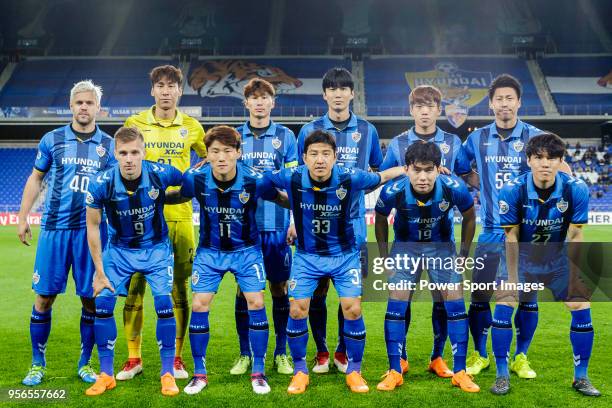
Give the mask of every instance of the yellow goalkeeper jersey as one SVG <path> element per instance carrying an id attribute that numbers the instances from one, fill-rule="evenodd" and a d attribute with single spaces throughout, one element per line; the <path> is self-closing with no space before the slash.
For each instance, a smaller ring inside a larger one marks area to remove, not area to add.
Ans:
<path id="1" fill-rule="evenodd" d="M 206 157 L 206 148 L 204 142 L 205 133 L 201 124 L 195 119 L 178 111 L 174 120 L 161 120 L 156 118 L 154 114 L 155 105 L 149 109 L 128 118 L 125 123 L 125 127 L 136 127 L 143 133 L 146 150 L 146 160 L 169 164 L 184 172 L 190 167 L 190 159 L 192 148 L 201 158 Z M 164 211 L 165 218 L 169 221 L 179 221 L 192 220 L 193 207 L 191 202 L 174 205 L 166 205 Z"/>

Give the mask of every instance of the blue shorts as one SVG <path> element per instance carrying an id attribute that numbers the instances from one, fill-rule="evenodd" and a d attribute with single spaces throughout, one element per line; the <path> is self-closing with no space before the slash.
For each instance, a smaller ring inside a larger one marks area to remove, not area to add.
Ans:
<path id="1" fill-rule="evenodd" d="M 224 274 L 229 271 L 234 274 L 236 280 L 242 292 L 259 292 L 264 290 L 266 285 L 266 276 L 262 253 L 258 245 L 235 251 L 221 251 L 213 249 L 198 247 L 193 265 L 192 278 L 192 291 L 195 293 L 216 293 Z"/>
<path id="2" fill-rule="evenodd" d="M 291 249 L 286 242 L 286 231 L 261 231 L 260 234 L 265 269 L 268 281 L 275 283 L 285 282 L 289 279 L 292 260 L 292 254 Z"/>
<path id="3" fill-rule="evenodd" d="M 93 297 L 92 283 L 95 270 L 90 254 L 87 242 L 87 235 L 86 228 L 78 229 L 56 230 L 41 230 L 38 240 L 32 283 L 32 288 L 38 295 L 56 295 L 65 292 L 69 270 L 71 269 L 76 288 L 76 295 L 83 297 Z"/>
<path id="4" fill-rule="evenodd" d="M 505 262 L 504 257 L 505 248 L 504 244 L 505 240 L 505 234 L 496 232 L 482 232 L 478 238 L 478 243 L 474 255 L 475 258 L 483 258 L 484 267 L 479 270 L 474 268 L 474 273 L 472 279 L 474 282 L 485 283 L 495 282 L 500 270 L 500 264 Z"/>
<path id="5" fill-rule="evenodd" d="M 360 251 L 361 274 L 364 278 L 368 276 L 368 259 L 367 236 L 367 229 L 365 217 L 352 219 L 352 224 L 355 235 L 356 244 Z"/>
<path id="6" fill-rule="evenodd" d="M 358 250 L 349 254 L 336 256 L 323 256 L 297 251 L 294 258 L 289 283 L 289 297 L 293 299 L 298 299 L 311 298 L 318 284 L 320 279 L 326 277 L 331 278 L 338 293 L 339 297 L 361 297 L 361 268 Z"/>
<path id="7" fill-rule="evenodd" d="M 136 272 L 142 273 L 146 281 L 150 285 L 153 296 L 168 295 L 172 292 L 174 256 L 169 242 L 163 242 L 148 248 L 128 248 L 120 247 L 110 244 L 103 253 L 104 272 L 115 289 L 114 295 L 109 289 L 104 289 L 99 296 L 113 296 L 117 295 L 126 296 L 131 278 Z"/>

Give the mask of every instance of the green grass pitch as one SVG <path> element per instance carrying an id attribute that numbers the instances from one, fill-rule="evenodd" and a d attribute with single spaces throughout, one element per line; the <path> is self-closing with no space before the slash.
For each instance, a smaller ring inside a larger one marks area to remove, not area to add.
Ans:
<path id="1" fill-rule="evenodd" d="M 214 302 L 211 314 L 211 337 L 207 358 L 210 385 L 204 392 L 196 396 L 180 395 L 173 398 L 162 397 L 159 391 L 159 356 L 155 338 L 155 315 L 151 295 L 147 290 L 143 347 L 144 373 L 132 381 L 119 383 L 117 388 L 97 398 L 85 397 L 84 392 L 87 386 L 77 378 L 76 369 L 79 351 L 79 332 L 80 304 L 71 281 L 65 295 L 59 296 L 54 306 L 52 330 L 47 355 L 48 370 L 42 388 L 67 390 L 69 398 L 61 404 L 72 406 L 113 406 L 117 407 L 180 406 L 323 406 L 327 407 L 390 406 L 475 406 L 480 407 L 503 406 L 535 406 L 610 407 L 612 360 L 610 353 L 612 342 L 612 303 L 597 303 L 593 305 L 593 319 L 595 330 L 595 344 L 590 366 L 590 378 L 605 395 L 598 399 L 582 397 L 571 389 L 573 363 L 569 335 L 570 315 L 562 304 L 542 303 L 539 325 L 530 350 L 530 359 L 539 376 L 533 380 L 522 380 L 512 376 L 512 393 L 503 397 L 493 396 L 488 390 L 495 377 L 494 364 L 475 379 L 482 389 L 479 394 L 467 394 L 450 385 L 450 381 L 436 378 L 426 371 L 432 343 L 431 324 L 431 303 L 415 302 L 408 343 L 411 368 L 403 386 L 391 393 L 378 392 L 375 387 L 387 366 L 383 329 L 385 303 L 365 303 L 363 307 L 367 330 L 367 342 L 362 373 L 372 389 L 365 395 L 351 394 L 346 387 L 343 376 L 334 371 L 326 375 L 311 374 L 311 385 L 305 394 L 291 397 L 285 392 L 290 378 L 273 372 L 271 359 L 274 343 L 272 326 L 267 361 L 269 378 L 272 392 L 264 397 L 252 394 L 248 376 L 237 377 L 229 375 L 229 369 L 238 352 L 233 310 L 236 285 L 232 277 L 226 277 Z M 0 405 L 6 405 L 7 389 L 24 388 L 20 383 L 29 366 L 31 357 L 28 324 L 34 295 L 30 288 L 38 228 L 34 229 L 35 240 L 32 247 L 25 247 L 18 242 L 14 227 L 0 227 L 0 256 L 3 266 L 0 275 L 0 390 Z M 336 343 L 337 323 L 336 319 L 337 297 L 331 290 L 328 299 L 328 342 L 332 350 Z M 115 310 L 119 330 L 115 364 L 116 371 L 127 356 L 121 321 L 122 299 Z M 611 241 L 612 226 L 587 226 L 584 233 L 588 241 Z M 188 343 L 183 355 L 190 371 L 193 367 Z M 269 318 L 271 323 L 271 300 L 268 292 L 266 301 Z M 314 356 L 314 343 L 310 337 L 308 356 Z M 445 356 L 450 366 L 451 358 L 448 342 Z M 39 402 L 19 402 L 19 406 L 33 406 Z M 95 350 L 93 363 L 97 368 L 97 354 Z M 187 380 L 182 380 L 177 382 L 182 389 Z M 373 230 L 370 226 L 370 240 L 374 241 Z"/>

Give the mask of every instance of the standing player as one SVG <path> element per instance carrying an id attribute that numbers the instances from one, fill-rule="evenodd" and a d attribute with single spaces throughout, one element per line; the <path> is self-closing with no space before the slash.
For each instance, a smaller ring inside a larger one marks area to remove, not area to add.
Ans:
<path id="1" fill-rule="evenodd" d="M 37 293 L 30 320 L 30 333 L 32 348 L 32 365 L 22 384 L 32 386 L 40 384 L 46 371 L 46 351 L 51 325 L 52 306 L 57 295 L 65 291 L 70 268 L 76 285 L 76 294 L 81 297 L 82 306 L 80 330 L 81 336 L 81 354 L 78 364 L 78 374 L 83 381 L 93 383 L 97 377 L 89 362 L 94 343 L 94 319 L 95 307 L 91 285 L 93 279 L 94 267 L 86 245 L 85 194 L 91 179 L 95 173 L 112 164 L 114 160 L 112 138 L 97 127 L 95 118 L 100 109 L 102 89 L 88 80 L 76 83 L 70 93 L 70 106 L 73 116 L 71 124 L 49 132 L 40 141 L 34 168 L 24 188 L 19 216 L 18 235 L 21 242 L 29 246 L 32 235 L 28 221 L 28 215 L 39 194 L 44 176 L 49 172 L 48 193 L 45 202 L 31 288 Z"/>
<path id="2" fill-rule="evenodd" d="M 405 154 L 406 177 L 388 183 L 383 187 L 376 205 L 376 234 L 381 257 L 388 258 L 388 216 L 395 207 L 396 213 L 394 222 L 395 240 L 390 258 L 394 258 L 395 254 L 408 254 L 417 260 L 425 254 L 435 260 L 449 259 L 458 260 L 468 256 L 475 230 L 476 222 L 473 199 L 464 183 L 439 173 L 442 155 L 440 149 L 433 143 L 417 142 L 409 146 Z M 467 317 L 461 287 L 441 291 L 453 354 L 452 384 L 467 392 L 479 392 L 479 388 L 466 373 L 466 356 L 469 334 Z M 413 292 L 409 290 L 392 290 L 389 294 L 385 323 L 385 338 L 390 367 L 376 389 L 390 392 L 403 383 L 400 351 L 405 340 L 404 318 Z M 439 266 L 426 267 L 431 282 L 442 284 L 460 284 L 463 280 L 459 269 L 445 268 L 441 262 Z M 456 258 L 453 229 L 455 205 L 463 215 L 461 234 L 461 258 Z M 417 270 L 398 270 L 389 278 L 390 283 L 418 282 L 423 268 Z"/>
<path id="3" fill-rule="evenodd" d="M 457 135 L 445 132 L 436 126 L 436 121 L 441 113 L 442 94 L 438 88 L 428 85 L 421 85 L 413 89 L 409 96 L 410 112 L 415 121 L 415 126 L 409 130 L 393 138 L 389 145 L 386 156 L 380 168 L 381 170 L 400 165 L 405 165 L 405 153 L 410 145 L 419 141 L 434 142 L 442 152 L 441 165 L 447 173 L 452 173 L 455 168 L 455 163 L 462 151 L 461 140 Z M 446 363 L 443 359 L 444 348 L 448 335 L 446 309 L 440 298 L 440 292 L 434 291 L 434 300 L 432 314 L 432 323 L 434 338 L 434 343 L 430 361 L 429 370 L 444 378 L 452 377 L 453 372 L 449 370 Z M 405 340 L 402 347 L 401 365 L 403 374 L 408 371 L 408 365 Z M 409 302 L 405 314 L 405 329 L 407 333 L 409 327 L 411 310 Z"/>
<path id="4" fill-rule="evenodd" d="M 303 160 L 307 165 L 283 170 L 272 175 L 271 180 L 277 187 L 287 191 L 296 222 L 297 246 L 289 283 L 290 316 L 287 328 L 288 341 L 295 367 L 293 377 L 288 389 L 291 394 L 304 393 L 309 382 L 308 370 L 305 359 L 308 336 L 307 320 L 312 295 L 321 278 L 332 278 L 338 294 L 345 321 L 343 329 L 348 358 L 346 382 L 352 392 L 363 393 L 368 391 L 368 387 L 361 375 L 361 365 L 365 344 L 365 327 L 361 312 L 361 274 L 359 246 L 354 225 L 350 218 L 351 211 L 360 202 L 363 190 L 371 190 L 390 179 L 405 174 L 401 166 L 378 173 L 370 173 L 359 169 L 336 166 L 337 148 L 334 136 L 330 133 L 317 129 L 307 137 L 304 143 Z"/>
<path id="5" fill-rule="evenodd" d="M 573 387 L 585 396 L 598 396 L 602 394 L 590 383 L 587 371 L 593 345 L 594 335 L 587 293 L 579 288 L 583 285 L 578 275 L 576 256 L 576 243 L 584 242 L 582 226 L 588 222 L 588 188 L 584 182 L 559 171 L 565 156 L 565 145 L 561 138 L 551 133 L 543 133 L 529 140 L 526 147 L 527 161 L 531 171 L 505 184 L 501 191 L 499 201 L 500 223 L 504 228 L 506 236 L 506 256 L 508 275 L 523 283 L 545 283 L 557 300 L 563 300 L 571 313 L 570 339 L 574 356 L 574 376 Z M 491 390 L 495 394 L 507 394 L 510 388 L 508 366 L 508 357 L 512 340 L 512 324 L 513 304 L 502 300 L 496 304 L 492 326 L 492 342 L 497 368 L 497 379 Z M 537 290 L 530 294 L 537 301 Z M 568 241 L 568 248 L 564 249 L 564 241 Z M 521 243 L 519 248 L 513 247 Z"/>
<path id="6" fill-rule="evenodd" d="M 500 244 L 504 242 L 504 233 L 500 224 L 498 200 L 500 190 L 505 182 L 527 171 L 527 166 L 524 148 L 530 138 L 542 131 L 519 120 L 517 114 L 521 104 L 522 88 L 517 79 L 507 74 L 502 74 L 495 78 L 488 89 L 489 105 L 495 116 L 494 123 L 476 130 L 470 134 L 464 143 L 464 153 L 458 161 L 455 170 L 459 174 L 469 174 L 472 170 L 472 161 L 475 161 L 479 178 L 481 207 L 482 230 L 479 236 L 475 257 L 486 257 L 485 268 L 474 274 L 473 280 L 477 282 L 493 282 L 497 273 L 501 257 Z M 492 320 L 491 310 L 489 304 L 491 293 L 474 292 L 472 296 L 472 302 L 468 313 L 470 328 L 476 349 L 468 358 L 468 374 L 476 375 L 489 366 L 490 362 L 487 352 L 487 336 Z M 512 370 L 522 378 L 533 378 L 537 375 L 530 366 L 526 356 L 528 348 L 536 329 L 538 318 L 537 302 L 521 302 L 515 320 L 517 331 L 517 353 L 511 365 Z"/>
<path id="7" fill-rule="evenodd" d="M 179 393 L 173 374 L 176 328 L 171 297 L 173 273 L 173 256 L 168 237 L 168 228 L 164 219 L 163 208 L 165 203 L 178 202 L 178 191 L 166 193 L 167 186 L 181 186 L 182 173 L 171 166 L 143 160 L 145 155 L 144 139 L 139 129 L 122 127 L 115 134 L 115 154 L 119 163 L 98 174 L 90 184 L 87 196 L 87 239 L 95 267 L 93 286 L 96 307 L 95 326 L 95 336 L 100 362 L 100 373 L 94 385 L 87 389 L 86 394 L 91 396 L 98 395 L 116 387 L 113 366 L 117 329 L 113 314 L 118 294 L 125 295 L 131 278 L 136 271 L 140 271 L 151 287 L 158 319 L 156 332 L 161 358 L 161 391 L 163 395 L 173 396 Z M 103 254 L 99 230 L 102 217 L 102 208 L 107 213 L 109 228 L 109 243 Z"/>
<path id="8" fill-rule="evenodd" d="M 170 65 L 155 67 L 150 73 L 151 93 L 155 100 L 155 105 L 149 109 L 127 119 L 125 123 L 125 127 L 137 127 L 145 137 L 146 160 L 172 165 L 183 173 L 190 167 L 191 149 L 201 157 L 205 157 L 204 130 L 197 120 L 179 111 L 177 105 L 182 92 L 183 75 L 180 69 Z M 177 330 L 176 347 L 176 358 L 174 364 L 176 379 L 187 379 L 188 375 L 181 357 L 189 317 L 188 313 L 187 280 L 191 274 L 195 246 L 192 216 L 193 210 L 191 202 L 166 207 L 165 213 L 174 255 L 174 284 L 172 293 Z M 146 283 L 142 274 L 135 274 L 132 279 L 129 291 L 123 311 L 124 325 L 128 346 L 128 360 L 117 375 L 117 380 L 129 380 L 142 371 L 141 346 L 141 336 L 143 321 L 143 301 Z"/>
<path id="9" fill-rule="evenodd" d="M 351 74 L 344 68 L 332 68 L 325 75 L 322 82 L 323 98 L 328 106 L 328 114 L 303 126 L 298 135 L 298 159 L 302 165 L 305 149 L 305 138 L 315 130 L 323 130 L 333 135 L 337 146 L 337 161 L 339 166 L 361 169 L 367 171 L 369 167 L 376 172 L 383 160 L 377 131 L 372 124 L 354 114 L 350 109 L 350 103 L 354 97 L 354 84 Z M 314 293 L 309 317 L 317 352 L 313 373 L 324 373 L 329 371 L 329 353 L 326 342 L 327 311 L 326 298 L 330 281 L 323 277 Z M 361 253 L 362 275 L 367 275 L 367 233 L 365 219 L 365 194 L 361 191 L 359 200 L 355 202 L 349 214 Z M 338 331 L 338 343 L 334 357 L 334 363 L 340 372 L 346 372 L 348 363 L 343 335 L 343 315 L 340 305 L 338 311 L 339 326 Z"/>
<path id="10" fill-rule="evenodd" d="M 261 171 L 272 171 L 297 165 L 296 141 L 293 132 L 284 126 L 274 123 L 270 117 L 275 101 L 275 90 L 272 84 L 260 78 L 253 78 L 244 88 L 244 103 L 249 112 L 249 121 L 236 129 L 242 135 L 242 161 L 247 165 Z M 269 201 L 259 200 L 256 216 L 257 226 L 261 236 L 262 249 L 267 278 L 270 283 L 273 308 L 272 312 L 276 337 L 276 344 L 274 354 L 274 362 L 280 374 L 293 374 L 293 368 L 286 355 L 286 328 L 289 312 L 289 302 L 287 294 L 287 281 L 289 277 L 291 262 L 291 250 L 286 241 L 287 230 L 289 225 L 289 211 L 280 207 Z M 231 374 L 244 374 L 251 363 L 251 351 L 249 345 L 249 317 L 246 299 L 239 290 L 235 304 L 235 315 L 240 347 L 240 357 L 230 371 Z"/>
<path id="11" fill-rule="evenodd" d="M 194 197 L 199 201 L 201 218 L 200 239 L 192 275 L 193 302 L 190 329 L 190 341 L 195 367 L 194 375 L 184 390 L 188 395 L 201 392 L 208 384 L 206 364 L 206 355 L 209 338 L 209 311 L 212 300 L 226 271 L 230 271 L 234 274 L 240 289 L 246 299 L 249 317 L 248 330 L 249 345 L 253 355 L 253 364 L 251 378 L 252 389 L 257 394 L 268 394 L 270 390 L 265 374 L 265 358 L 269 334 L 263 294 L 266 282 L 266 271 L 261 249 L 261 238 L 257 226 L 257 207 L 261 204 L 260 198 L 288 205 L 285 193 L 279 193 L 262 174 L 238 161 L 241 156 L 240 134 L 233 128 L 226 126 L 217 126 L 209 130 L 206 139 L 209 164 L 197 169 L 192 169 L 185 173 L 181 196 Z"/>

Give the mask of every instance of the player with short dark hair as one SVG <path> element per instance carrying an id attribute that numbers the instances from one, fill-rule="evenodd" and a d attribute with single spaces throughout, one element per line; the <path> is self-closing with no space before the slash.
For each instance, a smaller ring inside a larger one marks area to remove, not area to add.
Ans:
<path id="1" fill-rule="evenodd" d="M 151 287 L 158 319 L 156 329 L 161 359 L 161 394 L 171 396 L 179 393 L 174 376 L 174 363 L 176 327 L 171 296 L 173 277 L 173 255 L 168 236 L 168 229 L 163 212 L 164 204 L 179 203 L 177 191 L 167 192 L 168 186 L 181 186 L 182 173 L 170 165 L 156 163 L 144 160 L 145 148 L 143 134 L 136 128 L 121 127 L 115 134 L 115 155 L 119 163 L 109 169 L 99 173 L 90 184 L 86 199 L 87 207 L 87 240 L 96 271 L 93 281 L 93 289 L 96 303 L 95 334 L 100 362 L 100 373 L 95 384 L 85 392 L 91 396 L 100 395 L 116 386 L 113 363 L 117 332 L 114 311 L 117 295 L 126 295 L 131 278 L 136 272 L 140 272 Z M 103 208 L 108 217 L 109 245 L 103 250 L 99 232 Z"/>
<path id="2" fill-rule="evenodd" d="M 361 375 L 361 364 L 365 343 L 365 327 L 361 313 L 361 268 L 359 256 L 360 246 L 356 237 L 355 225 L 350 218 L 351 211 L 359 205 L 363 191 L 375 188 L 380 184 L 405 172 L 402 167 L 396 167 L 380 173 L 371 173 L 357 168 L 341 167 L 337 163 L 337 139 L 330 133 L 323 130 L 315 130 L 304 139 L 302 160 L 307 164 L 273 173 L 270 177 L 276 187 L 286 190 L 296 223 L 296 251 L 289 280 L 290 314 L 287 330 L 289 346 L 294 363 L 294 375 L 288 389 L 291 394 L 304 393 L 309 382 L 308 369 L 306 363 L 306 350 L 308 339 L 307 321 L 311 299 L 320 279 L 331 278 L 339 295 L 344 321 L 343 331 L 348 357 L 346 382 L 352 392 L 363 393 L 369 390 Z"/>
<path id="3" fill-rule="evenodd" d="M 372 124 L 354 114 L 349 106 L 354 97 L 354 82 L 351 74 L 346 68 L 336 67 L 327 71 L 322 81 L 323 97 L 328 107 L 328 112 L 323 116 L 303 126 L 298 134 L 298 159 L 302 165 L 305 149 L 305 140 L 314 130 L 322 130 L 333 135 L 337 145 L 337 161 L 340 166 L 365 170 L 378 170 L 383 160 L 377 130 Z M 329 279 L 322 279 L 313 296 L 309 317 L 310 323 L 317 349 L 313 373 L 324 373 L 329 371 L 329 353 L 326 341 L 327 311 L 326 298 L 329 287 Z M 361 249 L 362 276 L 367 276 L 367 234 L 365 216 L 365 195 L 361 191 L 359 203 L 356 202 L 349 215 Z M 334 357 L 334 365 L 342 372 L 346 371 L 348 363 L 343 335 L 343 314 L 339 305 L 338 312 L 338 343 Z"/>
<path id="4" fill-rule="evenodd" d="M 463 214 L 460 258 L 468 256 L 474 234 L 476 222 L 473 199 L 464 183 L 440 173 L 442 153 L 435 143 L 417 141 L 407 148 L 404 159 L 407 176 L 390 182 L 383 187 L 376 205 L 375 231 L 381 257 L 388 258 L 388 217 L 392 210 L 396 209 L 394 220 L 395 241 L 392 248 L 390 258 L 398 254 L 408 254 L 415 259 L 426 255 L 435 259 L 456 259 L 453 229 L 455 206 Z M 452 384 L 467 392 L 478 392 L 479 388 L 466 373 L 466 354 L 469 334 L 467 316 L 461 288 L 440 292 L 453 353 Z M 403 383 L 401 359 L 402 346 L 406 338 L 405 317 L 413 290 L 390 290 L 385 321 L 385 338 L 390 367 L 376 388 L 383 391 L 391 391 Z M 430 282 L 445 284 L 460 284 L 464 278 L 452 268 L 442 266 L 442 261 L 439 266 L 427 267 Z M 398 284 L 417 281 L 420 277 L 423 267 L 416 271 L 396 269 L 387 282 Z"/>
<path id="5" fill-rule="evenodd" d="M 434 143 L 442 153 L 441 164 L 441 172 L 448 175 L 455 171 L 455 162 L 463 155 L 461 140 L 457 135 L 443 131 L 435 124 L 442 111 L 442 94 L 439 89 L 431 85 L 420 85 L 411 90 L 409 97 L 410 112 L 415 121 L 414 127 L 393 138 L 389 145 L 386 156 L 380 168 L 384 169 L 399 165 L 405 165 L 405 153 L 412 144 L 422 141 Z M 440 377 L 447 378 L 452 377 L 453 373 L 448 367 L 443 358 L 443 351 L 448 335 L 446 310 L 438 292 L 433 290 L 432 326 L 434 342 L 428 369 Z M 409 367 L 405 342 L 403 342 L 401 364 L 403 373 L 407 372 Z M 405 316 L 405 328 L 407 333 L 410 324 L 411 308 L 409 302 Z"/>
<path id="6" fill-rule="evenodd" d="M 500 193 L 498 206 L 500 215 L 500 223 L 506 235 L 506 275 L 501 276 L 512 282 L 545 283 L 558 301 L 564 301 L 571 313 L 570 339 L 574 357 L 574 376 L 573 387 L 585 396 L 598 396 L 602 394 L 590 383 L 587 372 L 594 338 L 590 309 L 589 294 L 579 276 L 578 263 L 579 243 L 583 242 L 583 225 L 588 223 L 588 188 L 584 182 L 560 171 L 565 153 L 565 145 L 561 138 L 551 133 L 543 133 L 529 140 L 526 147 L 527 161 L 530 171 L 506 183 Z M 512 318 L 515 302 L 502 296 L 503 290 L 497 300 L 493 320 L 491 334 L 497 369 L 497 378 L 490 391 L 499 395 L 508 393 L 510 389 L 508 357 L 512 340 Z M 536 302 L 538 293 L 534 291 L 529 293 L 523 292 L 518 296 L 530 298 L 532 302 Z"/>
<path id="7" fill-rule="evenodd" d="M 19 214 L 18 235 L 21 242 L 27 246 L 32 238 L 28 215 L 41 190 L 43 179 L 47 176 L 48 191 L 45 201 L 31 287 L 37 293 L 30 319 L 30 335 L 32 347 L 32 365 L 22 383 L 28 386 L 40 385 L 46 372 L 46 349 L 51 328 L 52 306 L 57 296 L 65 291 L 69 272 L 71 270 L 82 305 L 80 324 L 81 353 L 78 365 L 78 375 L 84 382 L 95 383 L 96 375 L 90 364 L 91 355 L 94 344 L 94 319 L 95 307 L 91 285 L 94 272 L 94 266 L 86 244 L 85 198 L 88 186 L 96 172 L 114 163 L 112 138 L 96 126 L 96 115 L 99 111 L 102 92 L 100 87 L 88 80 L 76 83 L 70 93 L 70 109 L 73 115 L 71 124 L 54 130 L 44 135 L 39 144 L 34 168 L 25 185 Z"/>
<path id="8" fill-rule="evenodd" d="M 270 116 L 275 103 L 275 90 L 272 84 L 262 78 L 252 78 L 244 88 L 244 104 L 249 112 L 249 119 L 236 129 L 242 136 L 242 163 L 261 171 L 273 171 L 297 165 L 297 152 L 295 136 L 291 130 L 271 120 Z M 287 281 L 289 277 L 292 257 L 291 250 L 286 240 L 290 217 L 289 211 L 269 201 L 260 199 L 257 208 L 256 219 L 261 238 L 263 257 L 272 296 L 272 312 L 276 341 L 273 358 L 278 372 L 282 374 L 293 374 L 293 368 L 287 356 L 286 345 L 286 327 L 289 311 L 289 300 L 287 294 Z M 247 301 L 238 289 L 235 304 L 235 315 L 240 347 L 240 356 L 229 372 L 238 375 L 245 373 L 251 363 L 251 352 L 249 342 L 249 319 Z"/>

